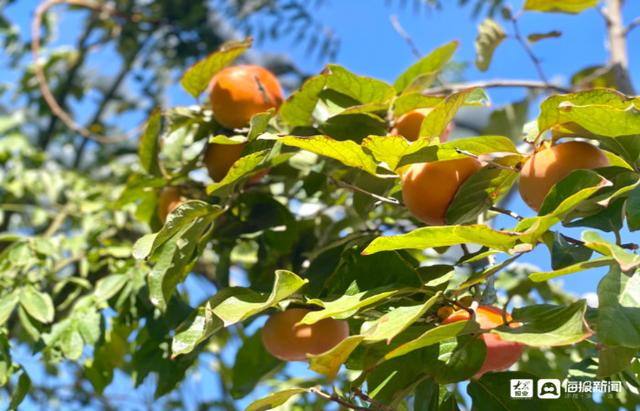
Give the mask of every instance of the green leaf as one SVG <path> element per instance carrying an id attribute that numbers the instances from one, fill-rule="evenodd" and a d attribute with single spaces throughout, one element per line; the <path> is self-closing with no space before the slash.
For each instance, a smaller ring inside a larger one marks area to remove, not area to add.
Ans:
<path id="1" fill-rule="evenodd" d="M 375 238 L 361 254 L 366 255 L 373 254 L 382 251 L 386 251 L 404 249 L 420 249 L 458 245 L 464 243 L 470 243 L 477 244 L 503 251 L 508 251 L 513 248 L 518 240 L 517 234 L 495 230 L 485 225 L 476 224 L 478 225 L 460 226 L 436 226 L 419 228 L 407 234 Z"/>
<path id="2" fill-rule="evenodd" d="M 487 154 L 497 152 L 508 152 L 519 158 L 516 147 L 510 139 L 500 136 L 488 136 L 465 138 L 441 144 L 431 145 L 428 139 L 421 139 L 410 143 L 402 136 L 370 136 L 362 141 L 362 147 L 370 151 L 377 161 L 384 162 L 394 171 L 402 166 L 413 163 L 464 158 L 468 156 L 457 151 L 457 149 L 464 150 L 477 155 Z"/>
<path id="3" fill-rule="evenodd" d="M 505 325 L 490 331 L 500 336 L 505 341 L 518 342 L 529 346 L 538 347 L 560 346 L 574 344 L 588 338 L 592 333 L 585 320 L 586 303 L 583 299 L 567 306 L 536 305 L 514 310 L 512 314 L 514 320 L 523 323 L 520 327 L 512 328 Z"/>
<path id="4" fill-rule="evenodd" d="M 217 317 L 216 317 L 208 306 L 199 306 L 185 323 L 187 325 L 183 325 L 176 331 L 176 335 L 173 338 L 171 348 L 173 359 L 179 355 L 190 353 L 196 346 L 218 331 L 224 328 L 224 323 Z"/>
<path id="5" fill-rule="evenodd" d="M 562 233 L 555 232 L 553 235 L 553 242 L 550 247 L 551 257 L 551 266 L 553 270 L 557 270 L 589 260 L 593 254 L 593 250 L 585 247 L 581 244 L 575 244 L 568 241 Z"/>
<path id="6" fill-rule="evenodd" d="M 453 41 L 437 48 L 429 54 L 418 61 L 398 77 L 394 83 L 395 90 L 399 93 L 403 91 L 420 76 L 431 76 L 434 78 L 445 66 L 453 56 L 458 47 L 458 41 Z M 426 82 L 421 85 L 427 88 L 430 84 Z"/>
<path id="7" fill-rule="evenodd" d="M 545 272 L 536 272 L 529 275 L 529 279 L 532 281 L 537 282 L 547 281 L 554 278 L 587 270 L 593 268 L 609 265 L 613 263 L 613 259 L 607 257 L 603 257 L 588 261 L 584 261 L 567 266 L 556 270 Z"/>
<path id="8" fill-rule="evenodd" d="M 11 393 L 11 397 L 8 409 L 12 411 L 17 410 L 19 406 L 22 402 L 31 389 L 31 380 L 29 376 L 26 371 L 22 370 L 17 385 L 13 388 L 13 392 Z"/>
<path id="9" fill-rule="evenodd" d="M 213 194 L 220 195 L 224 190 L 228 190 L 233 187 L 242 179 L 256 173 L 257 171 L 266 169 L 284 162 L 291 156 L 284 153 L 271 158 L 269 149 L 260 151 L 248 154 L 240 158 L 235 162 L 222 180 L 207 186 L 207 194 L 211 195 Z"/>
<path id="10" fill-rule="evenodd" d="M 380 80 L 356 75 L 342 67 L 334 64 L 329 64 L 327 68 L 328 76 L 327 75 L 326 87 L 350 97 L 363 104 L 374 103 L 387 103 L 394 97 L 395 93 L 394 88 Z"/>
<path id="11" fill-rule="evenodd" d="M 319 95 L 325 86 L 326 82 L 326 75 L 320 75 L 312 77 L 305 81 L 299 90 L 290 95 L 287 99 L 281 106 L 278 112 L 278 117 L 292 129 L 299 127 L 313 126 L 313 112 L 319 100 Z"/>
<path id="12" fill-rule="evenodd" d="M 287 270 L 277 270 L 275 274 L 275 280 L 272 291 L 268 296 L 248 289 L 240 295 L 230 297 L 226 299 L 212 309 L 217 316 L 223 320 L 225 327 L 244 320 L 269 308 L 288 297 L 302 287 L 308 281 Z"/>
<path id="13" fill-rule="evenodd" d="M 421 317 L 440 299 L 440 292 L 439 292 L 422 304 L 410 306 L 404 306 L 393 309 L 375 321 L 369 324 L 367 329 L 363 333 L 366 342 L 374 342 L 384 340 L 389 344 L 394 338 L 405 330 Z"/>
<path id="14" fill-rule="evenodd" d="M 612 184 L 607 180 L 601 177 L 600 181 L 592 186 L 582 187 L 576 192 L 564 198 L 559 198 L 560 202 L 554 210 L 542 216 L 527 218 L 524 219 L 516 226 L 515 231 L 521 232 L 521 241 L 533 244 L 537 242 L 543 234 L 577 206 L 590 197 L 602 188 Z M 575 178 L 579 178 L 581 173 L 577 170 L 561 181 L 565 184 L 570 183 Z"/>
<path id="15" fill-rule="evenodd" d="M 464 104 L 467 100 L 470 94 L 474 93 L 477 88 L 471 88 L 449 95 L 446 99 L 437 105 L 427 114 L 422 122 L 419 134 L 419 137 L 433 138 L 441 136 L 455 116 L 457 112 Z"/>
<path id="16" fill-rule="evenodd" d="M 622 271 L 627 272 L 634 270 L 640 265 L 640 255 L 631 253 L 620 247 L 605 240 L 595 231 L 586 231 L 582 233 L 582 238 L 585 247 L 592 249 L 604 255 L 613 257 L 618 263 Z"/>
<path id="17" fill-rule="evenodd" d="M 475 333 L 479 331 L 479 325 L 474 321 L 458 321 L 453 323 L 438 326 L 428 330 L 417 338 L 401 345 L 391 351 L 384 356 L 386 360 L 405 355 L 413 351 L 439 343 L 448 339 L 463 335 Z"/>
<path id="18" fill-rule="evenodd" d="M 310 392 L 310 390 L 306 388 L 292 388 L 284 390 L 278 392 L 269 394 L 268 396 L 255 401 L 250 404 L 246 409 L 246 411 L 264 411 L 273 409 L 283 404 L 288 401 L 292 397 L 304 393 Z"/>
<path id="19" fill-rule="evenodd" d="M 524 9 L 530 11 L 555 12 L 560 12 L 576 14 L 581 12 L 589 8 L 595 7 L 598 3 L 598 0 L 560 0 L 562 1 L 554 0 L 527 0 L 524 5 Z"/>
<path id="20" fill-rule="evenodd" d="M 444 361 L 440 361 L 433 374 L 436 381 L 440 384 L 445 384 L 454 383 L 468 379 L 481 369 L 486 356 L 487 347 L 484 341 L 476 336 L 469 336 L 465 335 L 457 338 L 457 343 L 454 350 L 444 356 L 440 355 L 439 360 L 447 359 Z"/>
<path id="21" fill-rule="evenodd" d="M 480 156 L 486 155 L 493 156 L 497 154 L 501 154 L 515 163 L 517 163 L 521 157 L 512 141 L 508 138 L 501 136 L 480 136 L 460 139 L 436 145 L 424 146 L 418 146 L 415 142 L 410 145 L 416 146 L 416 150 L 412 150 L 411 153 L 407 153 L 399 162 L 399 166 L 415 163 L 462 158 L 469 157 L 459 151 L 462 150 Z"/>
<path id="22" fill-rule="evenodd" d="M 637 348 L 632 348 L 603 345 L 598 351 L 598 377 L 610 377 L 615 374 L 621 372 L 630 365 L 631 361 L 635 358 L 637 352 Z"/>
<path id="23" fill-rule="evenodd" d="M 515 182 L 518 176 L 517 172 L 513 170 L 494 167 L 484 167 L 473 174 L 459 187 L 455 195 L 447 209 L 445 219 L 448 224 L 460 224 L 469 223 L 477 220 L 478 215 L 486 211 L 509 191 Z"/>
<path id="24" fill-rule="evenodd" d="M 630 231 L 635 231 L 640 230 L 640 186 L 637 186 L 630 192 L 627 201 L 626 207 L 627 223 Z"/>
<path id="25" fill-rule="evenodd" d="M 160 169 L 158 157 L 159 150 L 160 136 L 162 125 L 162 118 L 160 110 L 157 110 L 152 113 L 147 122 L 138 147 L 138 154 L 142 168 L 149 174 L 160 175 Z"/>
<path id="26" fill-rule="evenodd" d="M 353 335 L 343 340 L 337 345 L 328 351 L 317 355 L 308 355 L 309 361 L 309 369 L 326 376 L 327 378 L 331 379 L 335 378 L 341 366 L 364 339 L 364 336 L 358 335 Z"/>
<path id="27" fill-rule="evenodd" d="M 52 300 L 49 295 L 38 290 L 32 285 L 27 285 L 20 290 L 20 305 L 25 309 L 28 314 L 37 320 L 42 323 L 49 323 L 53 321 L 55 312 Z"/>
<path id="28" fill-rule="evenodd" d="M 230 392 L 234 399 L 243 398 L 254 389 L 261 379 L 274 372 L 284 363 L 267 352 L 262 342 L 260 329 L 258 331 L 248 338 L 244 340 L 242 345 L 236 354 L 232 370 L 232 386 Z"/>
<path id="29" fill-rule="evenodd" d="M 61 336 L 60 341 L 60 346 L 65 357 L 73 361 L 79 359 L 82 354 L 84 346 L 84 343 L 81 335 L 77 329 L 74 325 L 69 325 L 66 329 Z"/>
<path id="30" fill-rule="evenodd" d="M 105 301 L 112 297 L 122 289 L 129 279 L 128 275 L 122 274 L 113 274 L 101 279 L 96 283 L 96 287 L 94 291 L 94 294 L 97 300 L 101 301 Z"/>
<path id="31" fill-rule="evenodd" d="M 0 326 L 4 325 L 10 317 L 19 301 L 19 292 L 13 291 L 1 297 L 0 298 Z"/>
<path id="32" fill-rule="evenodd" d="M 365 171 L 373 175 L 376 174 L 377 163 L 367 154 L 362 149 L 358 144 L 353 141 L 348 140 L 344 141 L 338 141 L 326 136 L 299 137 L 291 136 L 286 136 L 278 140 L 288 146 L 297 147 L 311 152 L 337 160 L 347 166 L 357 168 Z"/>
<path id="33" fill-rule="evenodd" d="M 200 343 L 222 328 L 244 320 L 273 306 L 297 291 L 307 282 L 293 273 L 285 270 L 278 270 L 275 274 L 273 289 L 269 295 L 265 295 L 247 288 L 233 287 L 223 289 L 199 307 L 179 328 L 172 342 L 172 349 L 173 357 L 191 352 Z"/>
<path id="34" fill-rule="evenodd" d="M 235 60 L 241 54 L 251 47 L 251 40 L 247 39 L 239 42 L 229 42 L 225 44 L 218 50 L 195 64 L 186 71 L 181 78 L 180 83 L 184 89 L 196 99 L 205 91 L 214 75 Z"/>
<path id="35" fill-rule="evenodd" d="M 554 185 L 545 197 L 538 214 L 542 216 L 551 213 L 555 210 L 569 197 L 577 193 L 586 188 L 611 185 L 609 181 L 605 179 L 593 170 L 579 169 L 574 171 Z"/>
<path id="36" fill-rule="evenodd" d="M 541 33 L 534 33 L 530 34 L 527 36 L 527 40 L 531 43 L 533 43 L 537 42 L 541 40 L 552 38 L 558 38 L 562 36 L 561 32 L 557 30 L 552 30 L 552 31 Z"/>
<path id="37" fill-rule="evenodd" d="M 640 134 L 640 99 L 627 97 L 619 92 L 609 89 L 596 89 L 571 94 L 551 96 L 542 103 L 540 115 L 538 119 L 539 132 L 543 132 L 556 126 L 568 125 L 578 129 L 574 135 L 589 136 L 590 132 L 592 136 L 615 137 Z"/>
<path id="38" fill-rule="evenodd" d="M 599 306 L 596 329 L 601 342 L 608 345 L 640 349 L 640 273 L 636 273 L 630 276 L 623 274 L 619 268 L 615 266 L 610 269 L 609 273 L 602 278 L 598 287 L 598 294 Z"/>
<path id="39" fill-rule="evenodd" d="M 326 302 L 316 299 L 308 300 L 308 304 L 315 304 L 324 308 L 321 310 L 308 312 L 299 323 L 302 324 L 312 324 L 326 318 L 347 318 L 352 316 L 362 308 L 369 306 L 385 299 L 397 293 L 395 290 L 376 294 L 370 291 L 361 292 L 353 295 L 343 295 L 335 300 Z"/>
<path id="40" fill-rule="evenodd" d="M 487 71 L 491 62 L 493 54 L 502 41 L 507 37 L 502 27 L 497 22 L 490 18 L 486 18 L 478 27 L 478 34 L 475 42 L 476 58 L 475 63 L 477 68 L 481 71 Z"/>

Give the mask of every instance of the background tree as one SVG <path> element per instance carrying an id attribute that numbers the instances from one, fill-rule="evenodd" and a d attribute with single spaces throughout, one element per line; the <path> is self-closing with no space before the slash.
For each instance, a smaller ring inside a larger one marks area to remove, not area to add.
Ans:
<path id="1" fill-rule="evenodd" d="M 2 20 L 4 52 L 19 81 L 4 91 L 0 147 L 0 381 L 10 408 L 22 407 L 101 408 L 235 409 L 251 402 L 250 410 L 286 404 L 292 409 L 324 409 L 330 405 L 356 409 L 495 409 L 544 408 L 547 402 L 510 400 L 507 389 L 511 378 L 565 378 L 622 381 L 623 394 L 560 400 L 553 404 L 566 408 L 637 409 L 638 398 L 638 246 L 633 232 L 639 228 L 640 117 L 628 66 L 626 37 L 638 24 L 622 17 L 623 1 L 526 1 L 522 12 L 501 1 L 467 1 L 478 16 L 491 16 L 479 23 L 476 67 L 487 71 L 494 52 L 504 40 L 518 42 L 537 71 L 539 79 L 500 79 L 464 83 L 452 58 L 459 44 L 451 41 L 423 56 L 396 19 L 395 27 L 420 58 L 391 85 L 331 64 L 317 76 L 302 73 L 284 56 L 265 56 L 250 52 L 251 41 L 242 37 L 291 36 L 318 57 L 332 60 L 339 43 L 313 15 L 325 2 L 269 1 L 119 1 L 103 3 L 84 1 L 43 1 L 35 13 L 34 38 L 24 39 L 6 16 Z M 534 51 L 535 43 L 560 36 L 559 32 L 523 33 L 518 22 L 524 13 L 549 12 L 577 13 L 600 6 L 610 51 L 609 62 L 577 72 L 565 83 L 551 81 Z M 278 109 L 255 115 L 246 128 L 226 129 L 218 123 L 205 94 L 211 78 L 232 61 L 265 65 L 281 77 L 289 98 Z M 555 185 L 535 212 L 523 217 L 508 209 L 520 170 L 533 150 L 578 137 L 599 145 L 605 154 L 608 167 L 574 171 Z M 312 328 L 331 317 L 347 323 L 351 336 L 309 360 L 309 367 L 289 365 L 269 354 L 260 334 L 267 316 L 289 307 L 310 310 L 301 320 Z M 459 182 L 434 227 L 408 204 L 403 171 L 425 161 L 441 165 L 448 161 L 473 162 L 473 174 Z M 609 268 L 598 287 L 599 307 L 591 307 L 548 280 L 594 267 Z M 486 105 L 492 88 L 523 87 L 527 98 L 493 111 L 486 127 L 468 123 L 456 112 Z M 204 168 L 206 147 L 241 145 L 240 157 L 224 177 L 212 182 Z M 415 142 L 389 134 L 401 117 L 415 109 L 423 109 Z M 491 341 L 507 342 L 518 356 L 517 371 L 497 372 Z M 552 271 L 546 272 L 516 261 L 541 246 L 550 249 Z M 150 395 L 113 397 L 107 387 L 128 378 Z M 82 29 L 72 49 L 56 42 L 54 34 L 71 21 Z M 168 92 L 180 86 L 195 98 L 181 106 L 167 102 Z M 213 365 L 219 386 L 214 389 L 197 381 Z M 96 73 L 87 66 L 96 51 L 105 62 L 106 73 Z M 19 360 L 26 352 L 42 365 L 34 374 Z M 166 205 L 181 203 L 169 213 L 160 212 L 166 190 L 176 190 Z M 540 115 L 529 122 L 528 106 L 541 101 Z M 438 13 L 439 1 L 424 1 L 414 5 Z M 513 311 L 493 318 L 487 304 Z M 459 123 L 451 139 L 444 143 L 448 122 Z M 126 124 L 146 123 L 130 137 Z M 464 126 L 476 133 L 461 139 Z M 578 239 L 570 227 L 584 227 Z M 29 61 L 30 48 L 40 60 Z"/>

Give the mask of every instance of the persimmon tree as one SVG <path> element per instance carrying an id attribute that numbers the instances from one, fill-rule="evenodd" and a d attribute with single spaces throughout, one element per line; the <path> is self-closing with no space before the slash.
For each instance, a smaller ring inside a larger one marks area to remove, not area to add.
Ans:
<path id="1" fill-rule="evenodd" d="M 640 259 L 637 232 L 640 227 L 640 100 L 635 95 L 627 63 L 626 36 L 638 25 L 622 18 L 622 2 L 526 0 L 522 11 L 512 11 L 505 2 L 493 2 L 498 11 L 479 25 L 476 67 L 486 72 L 502 41 L 519 41 L 541 79 L 501 79 L 466 83 L 448 82 L 448 69 L 460 44 L 450 41 L 422 56 L 391 84 L 330 64 L 281 98 L 276 78 L 265 69 L 239 64 L 253 40 L 228 42 L 184 71 L 179 85 L 194 98 L 192 105 L 152 109 L 136 142 L 134 155 L 109 149 L 118 146 L 96 127 L 76 127 L 54 93 L 50 94 L 64 123 L 82 136 L 81 155 L 93 139 L 98 167 L 84 170 L 77 159 L 55 158 L 47 146 L 32 145 L 18 123 L 6 118 L 0 143 L 2 230 L 0 237 L 0 384 L 8 389 L 13 409 L 27 396 L 47 391 L 32 385 L 27 368 L 13 360 L 13 347 L 29 347 L 52 373 L 70 367 L 77 391 L 110 407 L 103 393 L 120 369 L 138 385 L 153 375 L 155 398 L 171 396 L 200 363 L 211 357 L 220 377 L 222 395 L 201 405 L 233 410 L 237 401 L 250 398 L 248 409 L 324 409 L 330 406 L 361 410 L 516 409 L 635 409 L 640 405 L 637 352 L 640 347 Z M 610 61 L 574 74 L 569 84 L 550 83 L 534 50 L 536 41 L 552 41 L 560 32 L 522 34 L 518 21 L 525 13 L 578 13 L 600 5 L 608 34 Z M 509 397 L 509 380 L 546 378 L 620 381 L 624 391 L 597 398 L 517 401 Z M 457 111 L 487 109 L 493 88 L 515 87 L 527 90 L 527 98 L 493 110 L 488 127 L 470 138 L 456 136 Z M 563 290 L 551 280 L 600 267 L 597 308 Z M 197 305 L 190 304 L 188 279 L 203 280 L 215 290 Z M 520 261 L 539 247 L 548 249 L 549 272 Z M 531 210 L 522 216 L 509 209 L 519 191 Z M 223 357 L 228 347 L 237 347 L 230 362 Z M 36 81 L 48 81 L 43 67 Z"/>

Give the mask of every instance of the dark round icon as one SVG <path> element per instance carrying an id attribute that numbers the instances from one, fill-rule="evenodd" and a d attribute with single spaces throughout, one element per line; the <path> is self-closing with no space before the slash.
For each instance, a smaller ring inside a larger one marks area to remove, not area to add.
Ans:
<path id="1" fill-rule="evenodd" d="M 551 382 L 547 382 L 542 385 L 541 389 L 541 393 L 542 395 L 553 394 L 555 397 L 559 394 L 557 390 L 557 386 Z"/>

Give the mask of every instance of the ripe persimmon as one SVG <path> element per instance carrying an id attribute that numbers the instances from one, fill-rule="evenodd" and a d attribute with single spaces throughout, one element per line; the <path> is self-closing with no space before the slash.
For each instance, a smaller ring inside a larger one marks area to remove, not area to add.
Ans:
<path id="1" fill-rule="evenodd" d="M 252 65 L 239 65 L 225 68 L 216 74 L 212 79 L 210 85 L 210 97 L 213 113 L 217 121 L 226 128 L 237 128 L 246 127 L 253 116 L 258 113 L 264 112 L 272 108 L 277 108 L 283 103 L 283 94 L 281 86 L 275 75 L 263 67 Z"/>
<path id="2" fill-rule="evenodd" d="M 334 347 L 350 335 L 347 321 L 327 318 L 312 324 L 304 324 L 296 325 L 310 310 L 302 308 L 293 308 L 274 314 L 268 319 L 263 328 L 261 337 L 266 350 L 277 358 L 286 361 L 305 361 L 307 354 L 317 355 L 327 351 Z"/>
<path id="3" fill-rule="evenodd" d="M 547 194 L 554 185 L 567 176 L 573 171 L 579 169 L 591 169 L 609 166 L 608 158 L 600 149 L 588 143 L 575 141 L 571 141 L 546 148 L 532 155 L 525 163 L 520 172 L 519 185 L 520 194 L 525 202 L 534 210 L 539 210 Z"/>
<path id="4" fill-rule="evenodd" d="M 406 206 L 413 215 L 428 225 L 441 225 L 446 224 L 445 219 L 446 212 L 452 200 L 462 183 L 481 167 L 481 163 L 475 159 L 469 157 L 467 158 L 412 164 L 402 177 L 402 186 L 403 200 Z"/>
<path id="5" fill-rule="evenodd" d="M 165 222 L 169 214 L 182 203 L 184 202 L 180 189 L 176 187 L 169 186 L 162 189 L 159 195 L 158 202 L 158 206 L 157 210 L 159 219 L 163 223 Z"/>
<path id="6" fill-rule="evenodd" d="M 204 162 L 210 177 L 217 182 L 222 180 L 236 161 L 240 158 L 247 143 L 229 144 L 209 143 L 206 149 L 204 157 Z"/>
<path id="7" fill-rule="evenodd" d="M 419 138 L 421 126 L 424 119 L 431 111 L 433 109 L 427 108 L 420 109 L 416 109 L 408 112 L 402 115 L 396 120 L 395 125 L 390 134 L 403 136 L 410 141 L 414 141 Z M 440 143 L 446 142 L 453 127 L 452 123 L 450 123 L 440 137 Z"/>
<path id="8" fill-rule="evenodd" d="M 480 378 L 483 374 L 493 371 L 502 371 L 507 369 L 519 360 L 523 352 L 524 347 L 521 343 L 505 341 L 501 339 L 499 335 L 488 333 L 484 333 L 480 335 L 486 346 L 486 355 L 483 363 L 480 369 L 474 376 L 474 378 Z M 500 309 L 492 306 L 482 305 L 475 310 L 475 319 L 479 324 L 482 330 L 489 330 L 504 324 L 503 314 L 507 321 L 511 321 L 511 316 Z M 455 312 L 445 319 L 442 323 L 447 324 L 470 319 L 470 313 L 466 310 L 462 309 Z M 513 323 L 509 326 L 516 327 L 520 325 Z"/>

